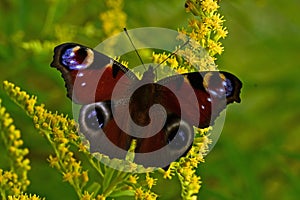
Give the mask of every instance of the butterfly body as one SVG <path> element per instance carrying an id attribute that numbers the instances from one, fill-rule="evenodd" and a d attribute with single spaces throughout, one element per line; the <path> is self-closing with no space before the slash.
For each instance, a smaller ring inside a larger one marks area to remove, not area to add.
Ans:
<path id="1" fill-rule="evenodd" d="M 66 43 L 55 47 L 54 56 L 51 66 L 56 68 L 61 72 L 66 84 L 67 95 L 73 102 L 83 105 L 80 112 L 79 121 L 81 130 L 90 142 L 90 149 L 93 153 L 98 151 L 111 157 L 124 158 L 133 138 L 137 140 L 135 151 L 137 155 L 135 161 L 149 166 L 158 164 L 153 161 L 158 155 L 151 157 L 151 153 L 159 150 L 159 158 L 167 160 L 169 156 L 174 154 L 178 157 L 184 155 L 190 147 L 194 137 L 192 126 L 203 128 L 213 125 L 214 121 L 227 104 L 240 101 L 239 95 L 242 84 L 238 78 L 227 72 L 210 71 L 206 72 L 196 72 L 174 75 L 155 82 L 155 75 L 153 67 L 148 68 L 140 79 L 130 70 L 116 61 L 100 53 L 82 45 L 71 43 Z M 146 160 L 142 154 L 150 155 Z"/>

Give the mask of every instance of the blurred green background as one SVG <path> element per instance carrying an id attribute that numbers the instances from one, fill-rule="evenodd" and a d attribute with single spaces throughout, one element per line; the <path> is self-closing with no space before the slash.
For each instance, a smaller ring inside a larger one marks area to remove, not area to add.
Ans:
<path id="1" fill-rule="evenodd" d="M 300 53 L 300 17 L 299 13 L 300 1 L 296 0 L 282 1 L 260 0 L 222 0 L 221 5 L 221 12 L 225 17 L 229 33 L 228 39 L 224 40 L 225 52 L 217 61 L 220 69 L 232 72 L 243 81 L 242 96 L 242 103 L 228 106 L 226 122 L 220 139 L 199 169 L 203 184 L 199 194 L 199 199 L 285 199 L 300 199 L 300 125 L 298 121 L 300 117 L 300 83 L 299 79 L 300 67 L 299 61 Z M 71 115 L 71 102 L 66 97 L 64 84 L 59 72 L 48 65 L 52 59 L 52 49 L 59 41 L 64 42 L 71 41 L 81 43 L 92 47 L 105 39 L 99 15 L 107 9 L 103 0 L 38 1 L 28 0 L 0 0 L 0 81 L 9 80 L 20 86 L 31 94 L 37 95 L 40 103 L 45 103 L 48 109 L 65 113 Z M 76 199 L 75 193 L 67 183 L 61 182 L 61 177 L 55 169 L 50 168 L 46 159 L 51 150 L 49 144 L 34 130 L 30 119 L 15 105 L 7 97 L 1 88 L 0 97 L 15 120 L 16 126 L 22 131 L 26 146 L 30 148 L 30 158 L 32 162 L 32 169 L 29 174 L 32 182 L 28 192 L 36 193 L 49 199 Z M 187 20 L 192 15 L 185 13 L 184 0 L 165 0 L 157 1 L 135 0 L 125 0 L 124 10 L 127 15 L 127 29 L 151 26 L 170 28 L 175 30 L 179 27 L 186 26 Z M 26 43 L 32 41 L 43 44 L 40 48 L 29 49 Z"/>

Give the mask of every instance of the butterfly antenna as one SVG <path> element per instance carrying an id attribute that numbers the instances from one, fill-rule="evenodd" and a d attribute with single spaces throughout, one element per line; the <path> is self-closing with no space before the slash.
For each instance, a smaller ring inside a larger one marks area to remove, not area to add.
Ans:
<path id="1" fill-rule="evenodd" d="M 146 70 L 146 68 L 142 59 L 133 42 L 131 38 L 128 33 L 127 29 L 125 28 L 124 27 L 124 32 L 125 32 L 129 40 L 135 51 L 137 55 L 145 70 Z"/>
<path id="2" fill-rule="evenodd" d="M 167 60 L 174 55 L 185 46 L 189 43 L 190 40 L 188 40 L 181 46 L 179 46 L 181 47 L 177 49 L 173 52 L 166 58 L 155 67 L 154 69 L 156 69 Z"/>

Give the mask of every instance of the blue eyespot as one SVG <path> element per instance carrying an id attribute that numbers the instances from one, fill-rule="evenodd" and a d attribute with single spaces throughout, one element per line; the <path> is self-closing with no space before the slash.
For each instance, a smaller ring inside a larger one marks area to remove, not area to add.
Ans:
<path id="1" fill-rule="evenodd" d="M 62 55 L 61 60 L 62 64 L 67 67 L 71 70 L 78 70 L 86 68 L 91 64 L 90 59 L 89 57 L 92 56 L 93 58 L 93 55 L 89 55 L 89 54 L 91 51 L 87 49 L 77 46 L 76 47 L 67 49 Z"/>
<path id="2" fill-rule="evenodd" d="M 231 96 L 233 91 L 233 86 L 231 81 L 227 78 L 226 79 L 223 83 L 223 84 L 225 88 L 226 93 L 226 97 Z"/>

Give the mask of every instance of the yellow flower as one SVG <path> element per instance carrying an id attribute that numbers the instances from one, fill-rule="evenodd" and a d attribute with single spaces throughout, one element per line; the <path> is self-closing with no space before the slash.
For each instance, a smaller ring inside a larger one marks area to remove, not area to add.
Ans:
<path id="1" fill-rule="evenodd" d="M 143 199 L 144 200 L 156 200 L 157 199 L 157 195 L 149 191 L 145 192 Z"/>
<path id="2" fill-rule="evenodd" d="M 144 192 L 141 187 L 139 189 L 138 187 L 135 191 L 135 199 L 138 200 L 143 198 L 144 194 Z"/>
<path id="3" fill-rule="evenodd" d="M 73 180 L 73 176 L 72 172 L 65 172 L 67 173 L 63 173 L 63 180 L 68 182 L 72 182 Z"/>
<path id="4" fill-rule="evenodd" d="M 179 64 L 176 58 L 174 57 L 172 57 L 167 60 L 169 64 L 172 69 L 176 69 L 179 65 Z"/>
<path id="5" fill-rule="evenodd" d="M 202 0 L 201 4 L 203 11 L 210 13 L 216 11 L 219 7 L 219 6 L 216 1 L 212 0 Z"/>
<path id="6" fill-rule="evenodd" d="M 155 179 L 151 177 L 150 176 L 148 172 L 146 176 L 146 181 L 149 189 L 151 189 L 153 186 L 154 185 L 156 184 L 157 179 Z"/>
<path id="7" fill-rule="evenodd" d="M 224 48 L 222 47 L 220 42 L 217 42 L 213 40 L 209 40 L 208 42 L 208 46 L 209 52 L 211 52 L 212 55 L 219 54 L 221 54 L 224 50 Z"/>
<path id="8" fill-rule="evenodd" d="M 105 200 L 106 198 L 102 195 L 97 195 L 97 198 L 95 199 L 100 200 Z"/>
<path id="9" fill-rule="evenodd" d="M 130 177 L 129 175 L 128 181 L 131 183 L 136 184 L 138 179 L 140 178 L 136 175 L 131 175 Z"/>
<path id="10" fill-rule="evenodd" d="M 59 160 L 57 157 L 53 157 L 51 154 L 48 159 L 48 163 L 49 162 L 51 167 L 58 167 L 59 166 L 59 162 L 58 164 Z"/>
<path id="11" fill-rule="evenodd" d="M 168 166 L 170 167 L 166 170 L 162 169 L 159 169 L 159 172 L 163 174 L 163 178 L 166 179 L 172 179 L 172 178 L 175 174 L 175 170 L 178 166 L 178 163 L 177 162 L 173 162 Z"/>
<path id="12" fill-rule="evenodd" d="M 90 195 L 88 191 L 84 191 L 84 193 L 82 197 L 81 196 L 81 200 L 91 200 L 92 199 L 92 195 L 91 194 Z"/>

